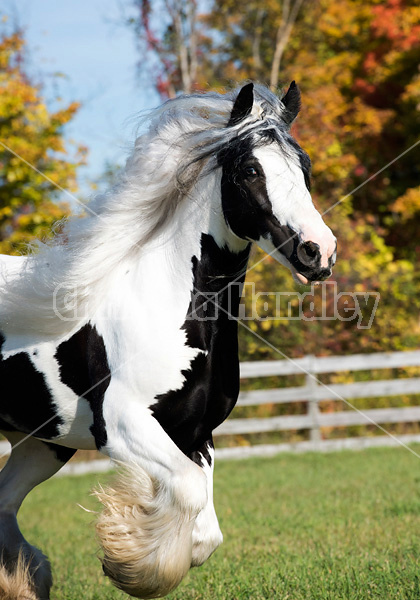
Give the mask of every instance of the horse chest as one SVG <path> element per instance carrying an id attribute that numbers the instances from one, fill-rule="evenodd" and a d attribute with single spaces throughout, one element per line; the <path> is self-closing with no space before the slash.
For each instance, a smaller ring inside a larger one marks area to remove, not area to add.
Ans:
<path id="1" fill-rule="evenodd" d="M 248 262 L 249 247 L 239 253 L 233 253 L 218 247 L 211 235 L 202 235 L 201 242 L 202 250 L 200 259 L 193 257 L 194 290 L 182 329 L 185 333 L 187 345 L 200 351 L 192 361 L 189 368 L 181 372 L 185 380 L 182 387 L 156 396 L 157 402 L 150 408 L 162 427 L 185 454 L 190 455 L 211 438 L 212 431 L 227 417 L 236 403 L 239 391 L 239 368 L 236 318 L 240 299 L 241 267 Z M 228 286 L 229 279 L 237 277 L 235 286 Z"/>
<path id="2" fill-rule="evenodd" d="M 153 414 L 163 428 L 183 452 L 188 455 L 198 449 L 211 438 L 212 431 L 228 416 L 236 402 L 239 391 L 239 364 L 237 356 L 237 338 L 236 327 L 234 323 L 229 323 L 227 327 L 213 337 L 210 350 L 206 352 L 200 352 L 192 362 L 189 369 L 183 372 L 184 382 L 181 388 L 156 396 L 156 402 L 150 408 Z"/>

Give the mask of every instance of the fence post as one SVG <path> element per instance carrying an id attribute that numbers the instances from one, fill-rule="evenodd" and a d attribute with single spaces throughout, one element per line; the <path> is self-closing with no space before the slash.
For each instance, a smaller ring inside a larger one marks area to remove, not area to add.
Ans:
<path id="1" fill-rule="evenodd" d="M 310 440 L 313 442 L 321 442 L 321 434 L 319 424 L 319 406 L 316 393 L 318 385 L 317 381 L 314 376 L 312 365 L 315 359 L 315 355 L 308 356 L 309 361 L 309 365 L 306 376 L 306 385 L 308 396 L 308 404 L 307 413 L 310 418 L 311 423 L 310 432 Z"/>

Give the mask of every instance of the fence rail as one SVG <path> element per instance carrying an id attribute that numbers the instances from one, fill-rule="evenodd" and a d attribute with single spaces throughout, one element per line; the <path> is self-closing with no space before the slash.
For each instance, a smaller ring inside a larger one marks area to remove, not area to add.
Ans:
<path id="1" fill-rule="evenodd" d="M 309 355 L 302 358 L 273 361 L 254 361 L 241 363 L 241 379 L 270 376 L 278 376 L 294 374 L 310 373 L 317 374 L 346 371 L 356 371 L 393 368 L 416 366 L 420 366 L 420 351 L 409 351 L 405 352 L 399 352 L 364 354 L 357 354 L 345 356 L 318 357 Z"/>
<path id="2" fill-rule="evenodd" d="M 240 392 L 237 407 L 303 402 L 307 401 L 307 413 L 302 415 L 289 415 L 266 418 L 235 418 L 235 408 L 231 417 L 215 430 L 214 435 L 238 435 L 293 430 L 310 430 L 310 440 L 293 443 L 268 444 L 217 449 L 217 459 L 233 459 L 251 456 L 270 456 L 286 451 L 304 452 L 314 450 L 324 452 L 341 449 L 357 449 L 374 446 L 386 446 L 416 442 L 420 442 L 420 434 L 406 434 L 399 436 L 385 436 L 357 437 L 329 440 L 322 440 L 321 427 L 346 427 L 355 425 L 420 422 L 420 406 L 397 408 L 383 408 L 363 410 L 349 410 L 324 413 L 320 411 L 319 402 L 327 400 L 350 400 L 360 398 L 387 397 L 402 395 L 420 394 L 420 377 L 333 384 L 323 384 L 316 377 L 320 374 L 413 367 L 420 367 L 420 351 L 413 351 L 328 357 L 309 356 L 291 360 L 245 362 L 241 364 L 241 379 L 261 378 L 274 376 L 305 375 L 305 384 L 300 386 Z M 60 475 L 105 471 L 112 467 L 110 460 L 94 460 L 88 463 L 77 462 L 68 464 L 60 471 Z M 6 441 L 0 443 L 0 455 L 7 453 L 10 446 Z"/>

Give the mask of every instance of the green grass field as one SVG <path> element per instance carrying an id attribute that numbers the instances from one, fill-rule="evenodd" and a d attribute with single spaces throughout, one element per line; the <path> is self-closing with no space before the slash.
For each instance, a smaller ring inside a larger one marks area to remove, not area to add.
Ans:
<path id="1" fill-rule="evenodd" d="M 257 600 L 280 599 L 284 600 L 391 599 L 420 599 L 420 460 L 403 448 L 327 454 L 284 455 L 271 459 L 255 459 L 237 462 L 222 462 L 216 465 L 215 502 L 225 542 L 203 567 L 192 570 L 180 587 L 167 598 L 174 600 Z M 89 476 L 50 480 L 31 493 L 24 503 L 20 517 L 22 529 L 28 540 L 42 548 L 52 561 L 55 583 L 52 600 L 115 600 L 128 597 L 113 588 L 102 574 L 97 554 L 92 515 L 82 510 L 77 503 L 94 510 L 98 507 L 88 491 L 99 480 L 104 481 L 106 476 Z"/>

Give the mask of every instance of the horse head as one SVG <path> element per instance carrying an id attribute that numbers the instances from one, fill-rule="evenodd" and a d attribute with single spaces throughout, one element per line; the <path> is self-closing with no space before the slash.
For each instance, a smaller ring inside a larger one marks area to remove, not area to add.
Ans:
<path id="1" fill-rule="evenodd" d="M 266 252 L 289 268 L 297 281 L 305 284 L 316 281 L 321 281 L 329 277 L 336 258 L 336 239 L 313 204 L 310 193 L 310 159 L 291 135 L 290 128 L 300 109 L 300 91 L 293 81 L 286 94 L 280 100 L 259 85 L 256 96 L 253 83 L 243 86 L 236 97 L 227 127 L 232 129 L 233 134 L 225 148 L 218 154 L 218 162 L 222 169 L 222 206 L 225 220 L 232 233 L 243 240 L 255 242 Z"/>

